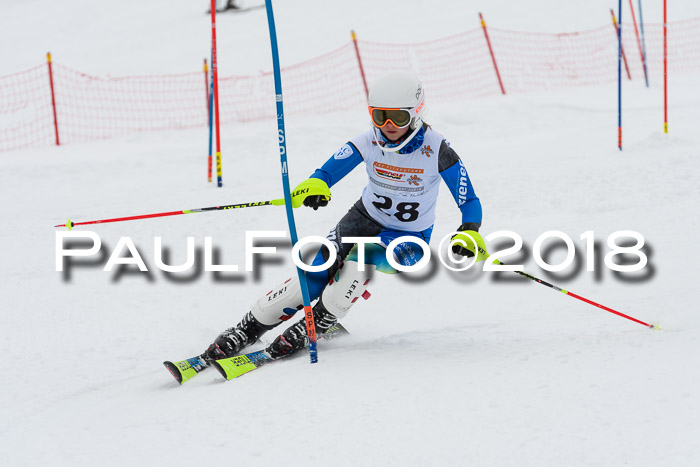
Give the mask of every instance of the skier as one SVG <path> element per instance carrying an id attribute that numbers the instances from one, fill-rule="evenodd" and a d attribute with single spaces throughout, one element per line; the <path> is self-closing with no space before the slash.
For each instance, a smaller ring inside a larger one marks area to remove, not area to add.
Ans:
<path id="1" fill-rule="evenodd" d="M 306 273 L 311 301 L 318 299 L 313 308 L 317 335 L 321 335 L 346 315 L 359 296 L 367 297 L 367 285 L 375 271 L 390 273 L 398 272 L 386 260 L 386 246 L 400 236 L 413 236 L 428 243 L 432 233 L 440 179 L 444 180 L 461 210 L 462 221 L 453 240 L 452 252 L 471 258 L 476 250 L 474 243 L 483 244 L 478 232 L 482 218 L 482 209 L 462 161 L 442 135 L 423 122 L 425 107 L 422 83 L 412 73 L 392 72 L 378 79 L 370 87 L 368 104 L 373 126 L 370 130 L 353 138 L 345 144 L 320 168 L 292 191 L 293 206 L 307 206 L 316 210 L 327 205 L 331 198 L 331 188 L 363 161 L 366 166 L 368 180 L 361 197 L 330 232 L 327 237 L 337 250 L 337 260 L 325 271 Z M 209 361 L 233 356 L 259 339 L 264 333 L 290 318 L 303 307 L 300 285 L 296 274 L 256 301 L 240 323 L 220 334 L 202 356 Z M 308 342 L 305 323 L 303 318 L 276 338 L 266 350 L 274 358 L 290 354 L 305 347 Z M 415 265 L 423 256 L 422 249 L 413 242 L 402 242 L 393 251 L 394 259 L 403 266 Z M 381 244 L 365 243 L 365 265 L 358 264 L 358 244 L 340 242 L 343 237 L 380 237 Z M 324 265 L 330 253 L 323 246 L 314 257 L 313 265 Z"/>
<path id="2" fill-rule="evenodd" d="M 240 10 L 241 6 L 237 4 L 237 0 L 215 0 L 215 12 L 224 12 L 230 9 L 236 10 Z M 210 8 L 207 12 L 207 14 L 211 13 Z"/>

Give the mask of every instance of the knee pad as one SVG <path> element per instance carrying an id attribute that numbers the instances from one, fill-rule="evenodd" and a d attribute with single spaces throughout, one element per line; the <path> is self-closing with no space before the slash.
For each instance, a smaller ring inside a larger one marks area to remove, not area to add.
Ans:
<path id="1" fill-rule="evenodd" d="M 353 260 L 346 260 L 341 269 L 337 271 L 331 283 L 322 292 L 321 299 L 323 306 L 338 319 L 342 319 L 348 312 L 350 308 L 360 297 L 369 298 L 369 293 L 367 290 L 367 286 L 376 268 L 374 264 L 365 264 L 365 271 L 359 271 L 359 266 L 357 262 Z"/>
<path id="2" fill-rule="evenodd" d="M 266 326 L 275 326 L 284 321 L 288 320 L 299 310 L 303 308 L 303 300 L 299 281 L 297 277 L 293 277 L 274 288 L 264 296 L 258 299 L 251 307 L 251 312 L 257 321 Z"/>

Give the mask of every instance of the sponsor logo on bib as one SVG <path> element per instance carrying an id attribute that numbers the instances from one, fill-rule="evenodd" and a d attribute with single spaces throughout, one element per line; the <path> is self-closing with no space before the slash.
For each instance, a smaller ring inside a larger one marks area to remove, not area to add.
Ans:
<path id="1" fill-rule="evenodd" d="M 425 170 L 419 169 L 394 166 L 377 162 L 373 162 L 373 170 L 376 175 L 382 179 L 397 182 L 407 182 L 411 184 L 417 185 L 422 179 L 418 177 L 418 174 L 423 174 Z"/>

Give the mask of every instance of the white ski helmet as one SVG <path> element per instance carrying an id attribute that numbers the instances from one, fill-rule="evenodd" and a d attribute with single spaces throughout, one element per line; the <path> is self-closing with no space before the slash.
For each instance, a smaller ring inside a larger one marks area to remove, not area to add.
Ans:
<path id="1" fill-rule="evenodd" d="M 396 152 L 406 145 L 422 127 L 423 123 L 422 117 L 425 109 L 424 94 L 423 86 L 418 78 L 410 72 L 398 71 L 383 75 L 372 83 L 369 91 L 368 104 L 370 115 L 372 119 L 375 136 L 378 136 L 376 131 L 390 121 L 396 126 L 402 128 L 409 126 L 413 131 L 401 144 L 395 147 L 383 147 L 384 151 Z"/>

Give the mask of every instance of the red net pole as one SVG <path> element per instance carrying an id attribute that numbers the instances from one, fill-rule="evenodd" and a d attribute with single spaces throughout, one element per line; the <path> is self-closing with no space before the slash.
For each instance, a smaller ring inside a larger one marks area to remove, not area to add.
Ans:
<path id="1" fill-rule="evenodd" d="M 60 145 L 58 128 L 56 107 L 54 85 L 52 68 L 51 55 L 48 51 L 47 56 L 48 69 L 52 103 L 53 114 L 53 118 L 55 133 L 55 137 L 56 145 Z"/>
<path id="2" fill-rule="evenodd" d="M 624 56 L 624 51 L 622 45 L 622 0 L 618 0 L 618 11 L 620 19 L 620 24 L 616 26 L 618 45 L 618 122 L 618 147 L 621 152 L 622 150 L 622 81 L 620 61 L 620 56 Z M 613 14 L 613 21 L 615 22 L 614 12 Z M 625 60 L 625 65 L 627 68 L 627 63 Z M 629 75 L 629 68 L 628 71 L 628 77 Z"/>
<path id="3" fill-rule="evenodd" d="M 206 102 L 207 114 L 209 113 L 209 103 L 210 97 L 209 92 L 208 71 L 208 67 L 207 60 L 208 59 L 204 58 L 204 64 L 203 68 L 205 81 Z"/>
<path id="4" fill-rule="evenodd" d="M 645 79 L 648 87 L 648 80 L 646 67 L 644 54 L 638 29 L 633 5 L 631 0 L 629 0 L 629 4 L 633 20 L 633 23 L 637 41 L 641 59 L 643 69 L 644 71 Z"/>
<path id="5" fill-rule="evenodd" d="M 668 114 L 667 91 L 667 25 L 667 5 L 666 0 L 664 0 L 663 9 L 663 46 L 664 68 L 664 131 L 667 135 L 668 131 Z"/>
<path id="6" fill-rule="evenodd" d="M 481 12 L 480 11 L 479 16 L 481 24 L 485 37 L 489 50 L 492 60 L 502 94 L 504 95 L 506 94 L 501 78 L 495 57 L 492 48 L 488 34 L 486 25 Z"/>
<path id="7" fill-rule="evenodd" d="M 630 72 L 626 58 L 626 55 L 624 51 L 624 46 L 620 45 L 621 52 L 624 64 L 628 78 L 628 80 L 631 80 L 631 76 Z M 615 15 L 613 9 L 610 9 L 611 14 L 613 23 L 615 30 L 616 38 L 621 41 L 618 37 L 620 32 L 619 33 L 619 29 L 616 16 Z"/>
<path id="8" fill-rule="evenodd" d="M 356 35 L 354 31 L 351 31 L 351 35 L 353 42 L 360 71 L 367 99 L 368 101 L 368 88 L 363 66 L 357 42 Z"/>
<path id="9" fill-rule="evenodd" d="M 207 112 L 209 127 L 209 134 L 208 145 L 209 149 L 208 153 L 207 170 L 207 182 L 212 182 L 212 111 L 212 98 L 210 88 L 214 82 L 210 83 L 209 78 L 209 71 L 206 58 L 204 58 L 204 66 L 205 82 L 207 101 L 206 103 L 207 107 Z"/>

